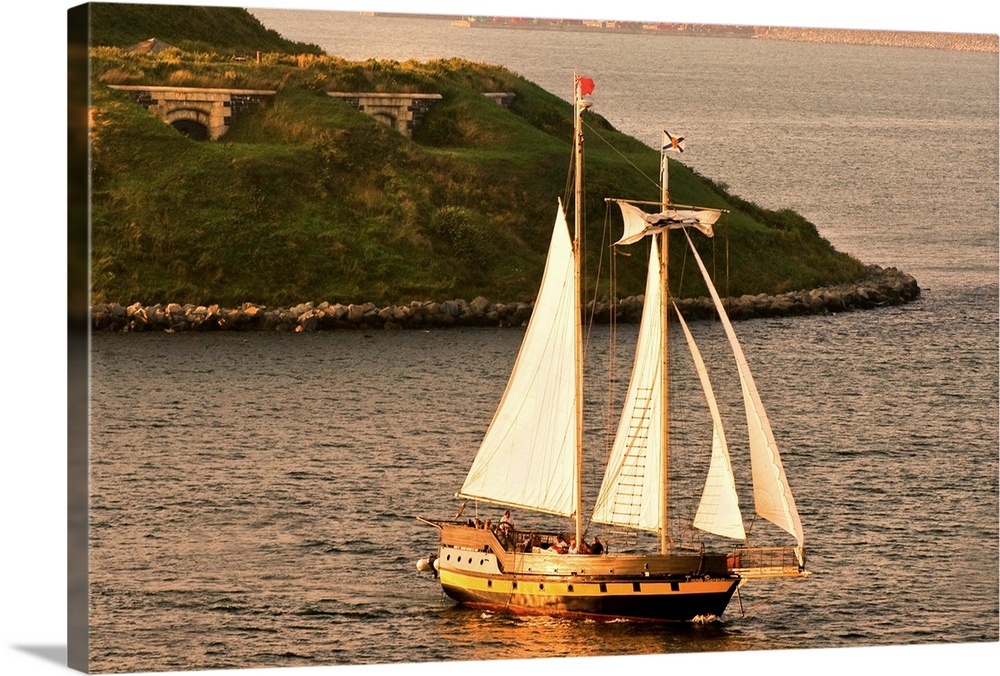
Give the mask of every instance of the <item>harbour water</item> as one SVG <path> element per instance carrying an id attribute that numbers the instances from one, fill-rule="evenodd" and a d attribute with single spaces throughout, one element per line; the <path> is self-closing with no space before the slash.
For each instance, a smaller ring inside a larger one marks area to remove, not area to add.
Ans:
<path id="1" fill-rule="evenodd" d="M 790 207 L 806 215 L 835 246 L 869 263 L 898 267 L 916 277 L 924 292 L 915 304 L 869 312 L 741 322 L 736 326 L 771 417 L 805 528 L 812 577 L 795 583 L 748 583 L 720 623 L 672 627 L 499 617 L 455 607 L 413 562 L 433 552 L 437 534 L 413 517 L 450 517 L 459 506 L 454 498 L 507 380 L 522 334 L 518 329 L 232 334 L 97 334 L 92 341 L 91 550 L 91 652 L 94 672 L 381 663 L 986 642 L 998 641 L 998 167 L 997 54 L 684 37 L 629 36 L 453 28 L 448 22 L 281 10 L 253 10 L 266 26 L 346 58 L 424 59 L 455 56 L 502 64 L 559 95 L 569 96 L 574 70 L 595 79 L 594 108 L 615 126 L 654 145 L 665 127 L 688 138 L 684 161 L 743 196 L 770 208 Z M 588 467 L 601 467 L 604 391 L 595 378 L 589 390 Z M 680 441 L 676 479 L 682 487 L 707 461 L 705 441 L 694 435 Z M 717 324 L 698 322 L 703 352 L 718 354 Z M 600 364 L 607 329 L 595 328 L 587 351 Z M 716 390 L 734 384 L 731 367 L 718 361 Z M 722 401 L 723 416 L 738 421 L 738 393 Z M 748 470 L 737 468 L 745 512 L 749 513 Z M 619 327 L 618 342 L 628 347 L 635 327 Z M 480 515 L 497 517 L 497 509 L 479 506 Z"/>

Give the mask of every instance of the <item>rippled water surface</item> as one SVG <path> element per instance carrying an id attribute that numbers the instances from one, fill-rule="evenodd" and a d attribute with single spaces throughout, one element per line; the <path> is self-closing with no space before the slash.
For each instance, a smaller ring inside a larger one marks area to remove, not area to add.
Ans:
<path id="1" fill-rule="evenodd" d="M 460 56 L 501 63 L 562 95 L 575 69 L 596 79 L 595 108 L 621 129 L 655 143 L 660 127 L 679 127 L 689 140 L 685 161 L 755 202 L 804 212 L 837 247 L 870 262 L 900 267 L 919 279 L 923 298 L 905 307 L 819 317 L 757 320 L 736 324 L 775 430 L 803 521 L 813 577 L 803 581 L 749 584 L 718 624 L 668 627 L 495 617 L 455 607 L 413 563 L 434 550 L 436 532 L 413 518 L 453 515 L 457 491 L 508 377 L 523 332 L 516 329 L 248 334 L 94 335 L 92 349 L 91 668 L 104 671 L 427 661 L 554 656 L 996 641 L 998 613 L 997 56 L 939 51 L 772 43 L 743 40 L 599 36 L 581 43 L 575 34 L 461 29 L 422 20 L 254 10 L 269 28 L 351 58 Z M 676 483 L 694 485 L 708 458 L 698 426 L 677 443 Z M 600 462 L 605 388 L 597 374 L 588 384 L 588 467 Z M 712 368 L 725 418 L 740 420 L 732 369 L 717 361 Z M 681 374 L 675 406 L 682 416 L 697 403 L 696 376 Z M 725 340 L 712 322 L 692 325 L 707 355 Z M 587 351 L 596 372 L 605 364 L 606 328 L 596 328 Z M 619 327 L 618 342 L 633 343 L 635 327 Z M 737 468 L 746 512 L 748 471 Z M 677 513 L 691 513 L 693 501 L 678 500 Z"/>

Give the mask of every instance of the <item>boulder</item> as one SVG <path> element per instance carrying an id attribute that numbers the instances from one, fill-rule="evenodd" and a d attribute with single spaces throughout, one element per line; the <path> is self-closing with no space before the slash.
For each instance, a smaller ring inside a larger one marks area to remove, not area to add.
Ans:
<path id="1" fill-rule="evenodd" d="M 478 296 L 473 299 L 469 305 L 469 308 L 474 315 L 479 316 L 485 315 L 490 309 L 491 304 L 488 299 L 482 296 Z"/>

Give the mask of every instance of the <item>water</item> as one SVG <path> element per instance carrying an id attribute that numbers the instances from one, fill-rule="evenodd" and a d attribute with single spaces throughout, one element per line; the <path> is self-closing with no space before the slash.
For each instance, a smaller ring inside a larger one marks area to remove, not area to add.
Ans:
<path id="1" fill-rule="evenodd" d="M 434 550 L 436 533 L 413 516 L 445 517 L 506 382 L 522 334 L 518 329 L 292 334 L 95 335 L 92 350 L 91 648 L 94 671 L 163 670 L 923 644 L 997 641 L 998 493 L 997 56 L 954 52 L 715 39 L 599 35 L 451 28 L 448 23 L 255 9 L 266 26 L 348 58 L 430 58 L 455 55 L 503 64 L 560 95 L 568 95 L 574 69 L 596 79 L 595 108 L 622 130 L 655 144 L 663 126 L 688 137 L 687 163 L 759 204 L 798 209 L 836 246 L 868 262 L 899 267 L 919 279 L 924 296 L 909 306 L 862 313 L 742 322 L 736 325 L 770 414 L 806 531 L 812 577 L 804 581 L 748 584 L 721 623 L 670 628 L 498 617 L 455 607 L 413 563 Z M 716 378 L 724 418 L 739 415 L 732 373 L 721 367 Z M 696 435 L 679 441 L 677 470 L 706 463 Z M 692 326 L 708 355 L 723 340 L 712 323 Z M 599 419 L 589 425 L 587 455 L 592 467 L 601 457 Z M 599 365 L 607 330 L 596 328 L 589 348 Z M 590 408 L 600 414 L 605 393 L 596 381 L 589 389 Z M 749 503 L 746 472 L 737 467 L 744 509 Z M 636 327 L 619 327 L 619 342 L 632 343 Z"/>

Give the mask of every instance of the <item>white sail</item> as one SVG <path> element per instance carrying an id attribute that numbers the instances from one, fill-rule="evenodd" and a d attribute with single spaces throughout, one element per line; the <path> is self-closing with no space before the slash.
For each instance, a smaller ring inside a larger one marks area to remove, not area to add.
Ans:
<path id="1" fill-rule="evenodd" d="M 704 361 L 691 333 L 677 306 L 672 304 L 684 333 L 703 389 L 713 422 L 712 454 L 707 478 L 693 524 L 696 528 L 728 538 L 744 540 L 746 535 L 739 505 L 734 476 L 723 426 L 717 403 Z"/>
<path id="2" fill-rule="evenodd" d="M 708 237 L 713 237 L 713 226 L 722 214 L 722 210 L 695 207 L 683 208 L 673 205 L 661 212 L 653 214 L 645 212 L 631 204 L 618 200 L 618 204 L 621 209 L 624 223 L 623 237 L 614 245 L 620 246 L 635 243 L 645 236 L 660 232 L 665 228 L 674 229 L 691 226 L 696 228 Z"/>
<path id="3" fill-rule="evenodd" d="M 758 514 L 796 537 L 800 552 L 803 545 L 804 535 L 794 499 L 784 471 L 770 424 L 741 346 L 719 296 L 698 253 L 685 229 L 685 236 L 705 281 L 733 351 L 737 364 L 747 417 L 755 507 Z"/>
<path id="4" fill-rule="evenodd" d="M 660 501 L 663 470 L 660 451 L 664 432 L 661 428 L 662 392 L 662 379 L 660 289 L 660 270 L 656 242 L 654 238 L 650 254 L 643 313 L 640 325 L 632 374 L 621 417 L 592 519 L 595 522 L 651 531 L 658 531 L 662 525 Z"/>
<path id="5" fill-rule="evenodd" d="M 575 290 L 573 250 L 561 202 L 554 226 L 541 286 L 517 359 L 501 401 L 458 496 L 571 517 L 577 505 L 575 470 L 577 448 L 575 362 Z"/>

